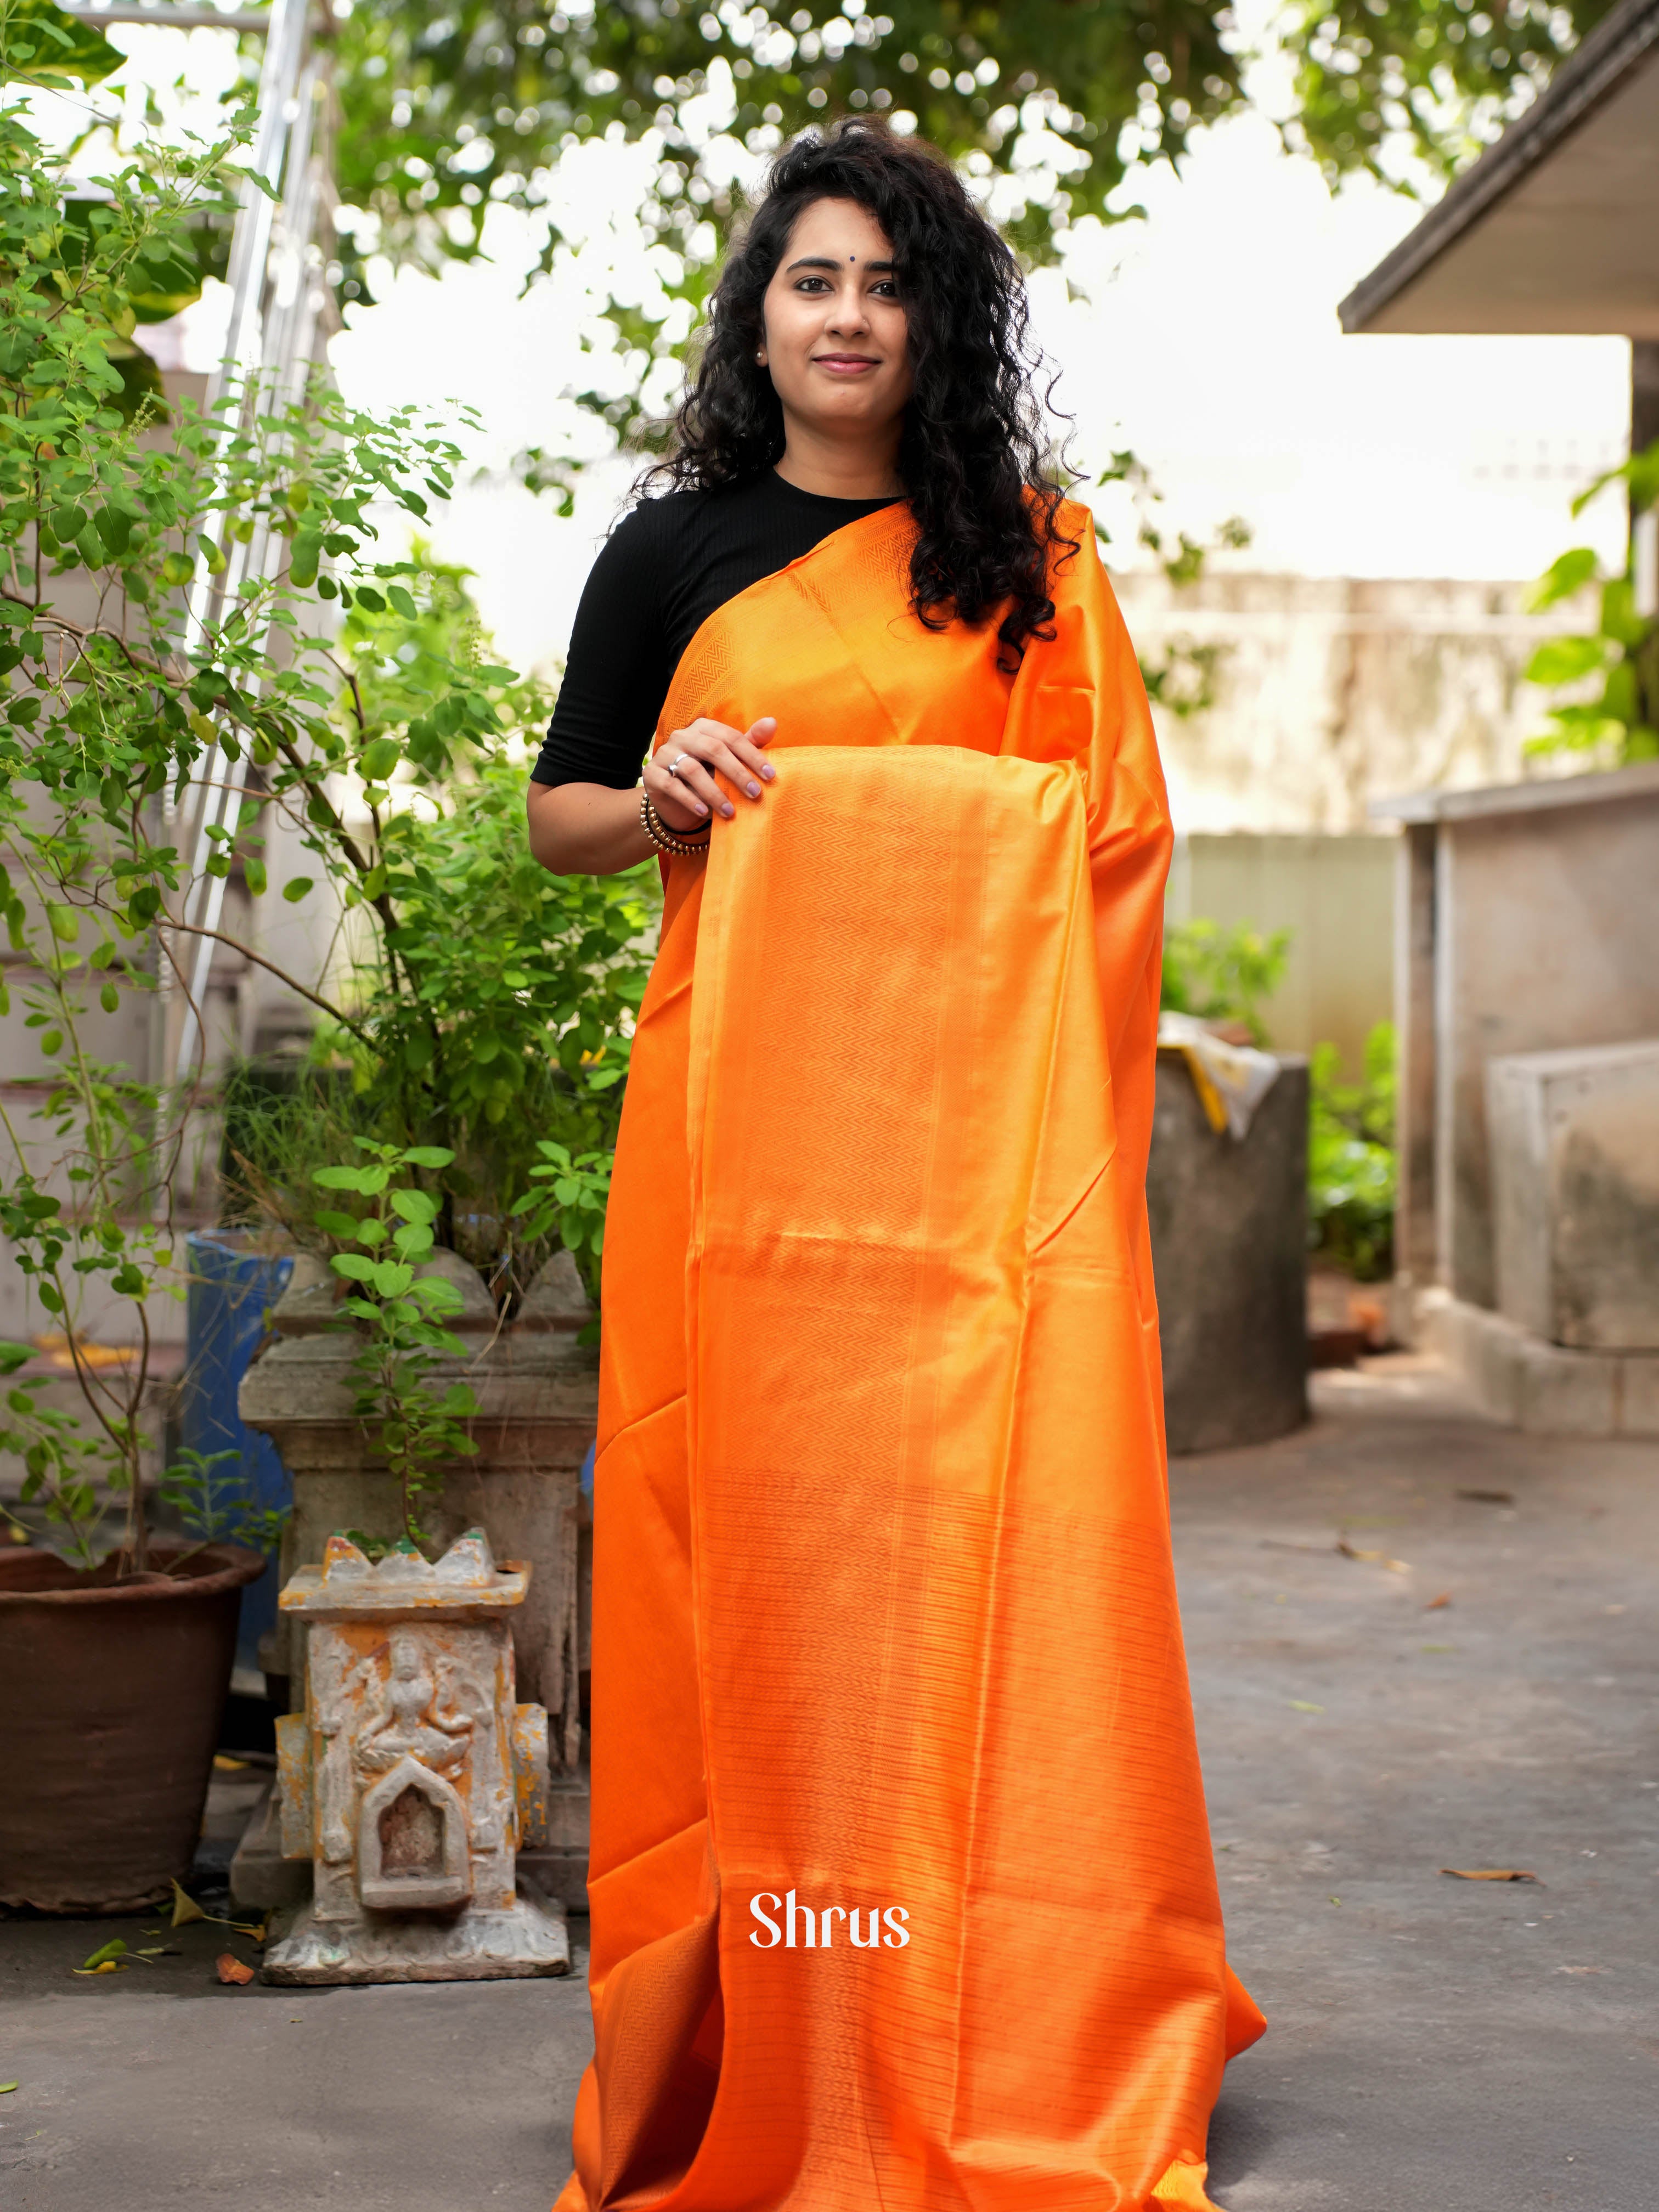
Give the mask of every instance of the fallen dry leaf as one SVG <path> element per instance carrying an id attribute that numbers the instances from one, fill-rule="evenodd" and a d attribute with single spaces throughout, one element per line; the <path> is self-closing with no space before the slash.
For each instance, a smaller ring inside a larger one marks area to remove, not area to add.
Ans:
<path id="1" fill-rule="evenodd" d="M 262 1944 L 265 1940 L 271 1917 L 269 1913 L 258 1923 L 246 1923 L 208 1913 L 173 1881 L 174 1902 L 172 1923 L 173 1929 L 198 1922 L 225 1926 Z"/>
<path id="2" fill-rule="evenodd" d="M 1301 1700 L 1292 1700 L 1288 1702 L 1291 1710 L 1310 1713 L 1322 1713 L 1325 1709 L 1322 1705 Z"/>
<path id="3" fill-rule="evenodd" d="M 202 1908 L 183 1889 L 175 1879 L 172 1884 L 173 1894 L 173 1906 L 171 1924 L 174 1929 L 209 1917 Z"/>
<path id="4" fill-rule="evenodd" d="M 1446 1867 L 1440 1869 L 1443 1875 L 1465 1881 L 1501 1882 L 1540 1882 L 1540 1878 L 1533 1871 L 1510 1869 L 1462 1869 Z"/>
<path id="5" fill-rule="evenodd" d="M 1611 1971 L 1602 1966 L 1562 1966 L 1556 1970 L 1561 1973 L 1575 1975 L 1599 1975 Z"/>
<path id="6" fill-rule="evenodd" d="M 1440 1609 L 1449 1607 L 1452 1602 L 1451 1592 L 1443 1592 L 1428 1601 L 1422 1609 L 1427 1611 Z"/>
<path id="7" fill-rule="evenodd" d="M 1511 1507 L 1515 1503 L 1514 1493 L 1504 1490 L 1471 1487 L 1456 1489 L 1454 1495 L 1464 1500 Z"/>
<path id="8" fill-rule="evenodd" d="M 228 1953 L 219 1954 L 216 1963 L 217 1978 L 222 1985 L 243 1985 L 252 1983 L 254 1978 L 254 1969 Z"/>
<path id="9" fill-rule="evenodd" d="M 240 1772 L 246 1770 L 250 1763 L 246 1759 L 239 1759 L 222 1753 L 216 1753 L 212 1763 L 214 1771 L 221 1772 Z"/>
<path id="10" fill-rule="evenodd" d="M 1405 1573 L 1411 1571 L 1409 1564 L 1391 1557 L 1380 1550 L 1360 1548 L 1351 1546 L 1345 1536 L 1337 1540 L 1335 1548 L 1342 1556 L 1359 1561 L 1378 1564 L 1389 1571 Z"/>

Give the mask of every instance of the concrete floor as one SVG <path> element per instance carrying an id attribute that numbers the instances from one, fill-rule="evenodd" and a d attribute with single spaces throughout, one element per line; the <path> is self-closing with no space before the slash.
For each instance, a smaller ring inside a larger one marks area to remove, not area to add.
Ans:
<path id="1" fill-rule="evenodd" d="M 1264 1449 L 1181 1462 L 1175 1472 L 1176 1547 L 1223 1895 L 1235 1965 L 1270 2017 L 1269 2035 L 1231 2069 L 1212 2135 L 1212 2185 L 1230 2212 L 1648 2212 L 1659 2206 L 1659 1447 L 1520 1437 L 1462 1413 L 1435 1376 L 1389 1359 L 1320 1379 L 1321 1419 L 1299 1436 Z M 1530 1869 L 1537 1884 L 1457 1881 L 1443 1868 Z M 1331 1548 L 1339 1530 L 1353 1547 L 1405 1562 L 1405 1572 Z"/>
<path id="2" fill-rule="evenodd" d="M 1178 1462 L 1174 1480 L 1177 1553 L 1234 1960 L 1271 2018 L 1269 2038 L 1231 2069 L 1213 2132 L 1213 2188 L 1230 2212 L 1646 2212 L 1659 2208 L 1659 1771 L 1655 1686 L 1659 1449 L 1517 1437 L 1464 1414 L 1431 1371 L 1397 1359 L 1319 1379 L 1315 1425 L 1276 1446 Z M 273 2212 L 334 2203 L 357 2212 L 544 2212 L 565 2173 L 568 2118 L 588 2036 L 582 1981 L 313 1992 L 219 1988 L 211 1972 L 223 1930 L 185 1929 L 178 1956 L 92 1980 L 69 1972 L 97 1943 L 143 1923 L 0 1923 L 0 2079 L 21 2083 L 0 2100 L 0 2203 L 23 2212 L 157 2212 L 178 2203 Z M 1537 1884 L 1460 1883 L 1443 1866 L 1527 1868 Z"/>

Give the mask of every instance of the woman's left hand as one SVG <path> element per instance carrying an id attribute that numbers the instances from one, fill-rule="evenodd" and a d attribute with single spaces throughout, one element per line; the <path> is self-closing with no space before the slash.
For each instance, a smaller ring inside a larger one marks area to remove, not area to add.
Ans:
<path id="1" fill-rule="evenodd" d="M 775 772 L 763 750 L 775 732 L 775 718 L 762 717 L 745 732 L 702 716 L 684 728 L 672 732 L 643 768 L 644 782 L 653 805 L 671 829 L 693 832 L 708 821 L 712 811 L 729 819 L 735 811 L 732 802 L 714 780 L 716 770 L 748 799 L 760 799 L 763 782 L 773 781 Z"/>

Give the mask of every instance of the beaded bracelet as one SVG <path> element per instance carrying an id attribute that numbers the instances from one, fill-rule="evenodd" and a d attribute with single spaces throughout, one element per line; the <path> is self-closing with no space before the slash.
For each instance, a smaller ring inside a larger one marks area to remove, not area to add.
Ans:
<path id="1" fill-rule="evenodd" d="M 686 837 L 670 829 L 657 812 L 647 790 L 641 786 L 640 816 L 642 827 L 658 848 L 672 856 L 698 857 L 707 854 L 713 823 L 709 823 L 696 838 Z"/>

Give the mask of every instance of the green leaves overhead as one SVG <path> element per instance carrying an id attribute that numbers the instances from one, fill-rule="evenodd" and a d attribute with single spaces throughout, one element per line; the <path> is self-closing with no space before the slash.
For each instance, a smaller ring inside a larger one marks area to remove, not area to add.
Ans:
<path id="1" fill-rule="evenodd" d="M 1528 594 L 1528 608 L 1541 611 L 1595 587 L 1596 627 L 1547 641 L 1534 651 L 1525 672 L 1528 681 L 1546 690 L 1576 689 L 1579 695 L 1552 704 L 1547 730 L 1528 742 L 1527 750 L 1538 756 L 1571 752 L 1584 756 L 1584 765 L 1620 766 L 1659 757 L 1659 620 L 1638 610 L 1634 572 L 1603 577 L 1595 550 L 1578 546 L 1559 556 Z M 1616 483 L 1626 487 L 1632 512 L 1651 529 L 1651 512 L 1659 500 L 1659 441 L 1597 478 L 1574 502 L 1575 517 L 1596 495 Z"/>
<path id="2" fill-rule="evenodd" d="M 1577 0 L 1568 8 L 1528 0 L 1486 6 L 1478 0 L 1298 0 L 1282 30 L 1296 64 L 1296 114 L 1285 135 L 1314 155 L 1331 179 L 1362 168 L 1393 182 L 1387 140 L 1403 133 L 1419 158 L 1443 176 L 1462 166 L 1495 134 L 1506 112 L 1545 82 L 1556 62 L 1607 15 L 1614 0 Z"/>
<path id="3" fill-rule="evenodd" d="M 125 58 L 92 24 L 68 15 L 47 0 L 5 0 L 0 9 L 0 83 L 15 81 L 56 88 L 74 84 L 88 89 L 118 69 Z"/>
<path id="4" fill-rule="evenodd" d="M 396 5 L 357 6 L 341 28 L 343 198 L 377 213 L 392 249 L 432 255 L 475 250 L 476 233 L 465 212 L 494 198 L 535 204 L 542 196 L 538 177 L 570 145 L 616 132 L 635 139 L 651 132 L 661 152 L 648 219 L 670 249 L 706 260 L 694 237 L 706 218 L 722 227 L 734 210 L 727 167 L 703 157 L 711 136 L 725 133 L 761 152 L 814 121 L 841 112 L 901 114 L 951 154 L 1007 178 L 1013 230 L 1032 251 L 1045 251 L 1057 218 L 1103 209 L 1107 196 L 1144 149 L 1178 155 L 1194 125 L 1223 113 L 1240 99 L 1240 52 L 1225 10 L 1190 0 L 1148 0 L 1131 12 L 1100 0 L 1012 0 L 996 6 L 937 0 L 746 7 L 738 0 L 621 0 L 550 11 L 535 0 L 460 0 L 440 12 L 401 0 Z"/>
<path id="5" fill-rule="evenodd" d="M 433 259 L 477 251 L 479 210 L 490 200 L 541 204 L 548 171 L 571 146 L 614 135 L 649 142 L 658 155 L 646 222 L 683 267 L 669 289 L 700 300 L 713 254 L 703 224 L 719 239 L 736 213 L 729 144 L 762 155 L 803 128 L 842 112 L 900 115 L 988 182 L 1017 243 L 1041 259 L 1066 221 L 1099 213 L 1140 161 L 1181 158 L 1194 130 L 1243 105 L 1248 42 L 1221 0 L 815 0 L 794 9 L 778 0 L 618 0 L 550 9 L 539 0 L 459 0 L 438 11 L 412 0 L 357 4 L 339 32 L 342 198 L 379 217 L 379 240 L 395 256 Z M 1466 160 L 1607 10 L 1612 0 L 1518 0 L 1487 9 L 1472 0 L 1299 0 L 1276 27 L 1296 69 L 1295 110 L 1281 128 L 1334 176 L 1363 167 L 1386 175 L 1389 137 L 1402 133 L 1432 168 L 1448 174 Z M 619 302 L 612 309 L 636 343 L 650 331 Z"/>

